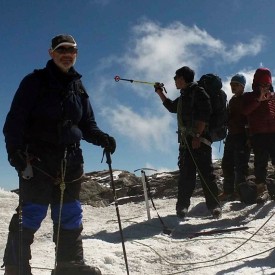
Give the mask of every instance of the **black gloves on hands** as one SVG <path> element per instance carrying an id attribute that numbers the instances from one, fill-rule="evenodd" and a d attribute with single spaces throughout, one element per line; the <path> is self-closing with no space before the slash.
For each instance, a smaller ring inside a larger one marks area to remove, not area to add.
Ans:
<path id="1" fill-rule="evenodd" d="M 22 152 L 22 150 L 18 149 L 20 150 L 13 151 L 8 154 L 8 159 L 11 166 L 15 167 L 15 169 L 19 172 L 24 171 L 27 165 L 26 156 L 24 152 Z"/>
<path id="2" fill-rule="evenodd" d="M 116 148 L 116 142 L 114 138 L 106 134 L 104 134 L 103 138 L 102 136 L 101 144 L 100 144 L 103 149 L 104 147 L 104 149 L 112 154 L 115 152 Z"/>
<path id="3" fill-rule="evenodd" d="M 163 86 L 164 85 L 158 82 L 156 82 L 154 86 L 155 90 L 156 93 L 158 90 L 163 91 L 163 87 L 162 89 Z"/>

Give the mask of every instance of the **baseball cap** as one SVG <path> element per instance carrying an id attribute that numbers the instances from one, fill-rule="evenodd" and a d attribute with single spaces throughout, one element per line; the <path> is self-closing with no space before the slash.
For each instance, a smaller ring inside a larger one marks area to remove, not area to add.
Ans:
<path id="1" fill-rule="evenodd" d="M 71 35 L 65 34 L 61 34 L 56 36 L 52 39 L 51 48 L 53 51 L 57 49 L 58 47 L 63 46 L 69 46 L 76 47 L 77 45 L 76 41 L 75 40 Z"/>

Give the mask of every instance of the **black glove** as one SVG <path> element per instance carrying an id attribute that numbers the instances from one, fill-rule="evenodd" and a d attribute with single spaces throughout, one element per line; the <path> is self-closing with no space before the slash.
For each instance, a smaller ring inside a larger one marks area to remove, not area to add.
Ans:
<path id="1" fill-rule="evenodd" d="M 8 159 L 11 166 L 15 167 L 15 168 L 18 172 L 23 171 L 24 171 L 27 165 L 26 156 L 24 152 L 21 151 L 23 150 L 18 149 L 20 150 L 13 151 L 9 153 L 8 154 Z"/>
<path id="2" fill-rule="evenodd" d="M 106 134 L 102 137 L 101 143 L 102 144 L 100 144 L 103 149 L 104 147 L 104 149 L 112 154 L 115 152 L 116 148 L 116 142 L 114 138 Z"/>
<path id="3" fill-rule="evenodd" d="M 163 87 L 162 89 L 163 85 L 161 83 L 157 82 L 156 82 L 154 86 L 155 90 L 156 93 L 158 90 L 163 91 Z"/>

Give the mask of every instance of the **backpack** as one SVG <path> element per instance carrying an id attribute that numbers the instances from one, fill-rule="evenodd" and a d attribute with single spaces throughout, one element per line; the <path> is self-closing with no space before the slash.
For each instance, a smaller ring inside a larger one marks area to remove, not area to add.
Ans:
<path id="1" fill-rule="evenodd" d="M 212 142 L 221 141 L 226 137 L 227 133 L 227 119 L 228 115 L 227 110 L 227 97 L 226 93 L 222 89 L 222 83 L 221 78 L 217 75 L 210 73 L 201 76 L 200 80 L 198 81 L 198 85 L 203 88 L 210 98 L 211 106 L 212 110 L 209 122 L 208 129 Z"/>

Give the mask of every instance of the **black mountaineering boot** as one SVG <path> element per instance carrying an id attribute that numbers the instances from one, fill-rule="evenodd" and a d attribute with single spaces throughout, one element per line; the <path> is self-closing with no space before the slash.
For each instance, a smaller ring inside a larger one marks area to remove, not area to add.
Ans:
<path id="1" fill-rule="evenodd" d="M 257 184 L 257 194 L 256 203 L 259 204 L 264 204 L 267 200 L 268 202 L 269 197 L 268 188 L 267 190 L 267 185 L 264 183 L 260 183 L 262 184 Z"/>
<path id="2" fill-rule="evenodd" d="M 214 219 L 217 219 L 221 218 L 222 212 L 221 208 L 220 207 L 216 207 L 210 210 L 210 211 Z"/>
<path id="3" fill-rule="evenodd" d="M 16 266 L 9 265 L 5 266 L 5 271 L 4 275 L 18 275 L 19 273 L 19 267 L 17 266 Z M 22 266 L 22 268 L 20 272 L 20 274 L 25 275 L 32 275 L 31 271 L 31 267 L 28 265 L 26 266 Z"/>
<path id="4" fill-rule="evenodd" d="M 176 212 L 178 218 L 180 219 L 184 219 L 188 211 L 188 208 L 184 207 L 177 207 Z"/>
<path id="5" fill-rule="evenodd" d="M 56 269 L 52 271 L 51 275 L 102 275 L 101 271 L 96 267 L 94 267 L 87 265 L 82 261 L 78 262 L 61 262 L 57 263 Z"/>

